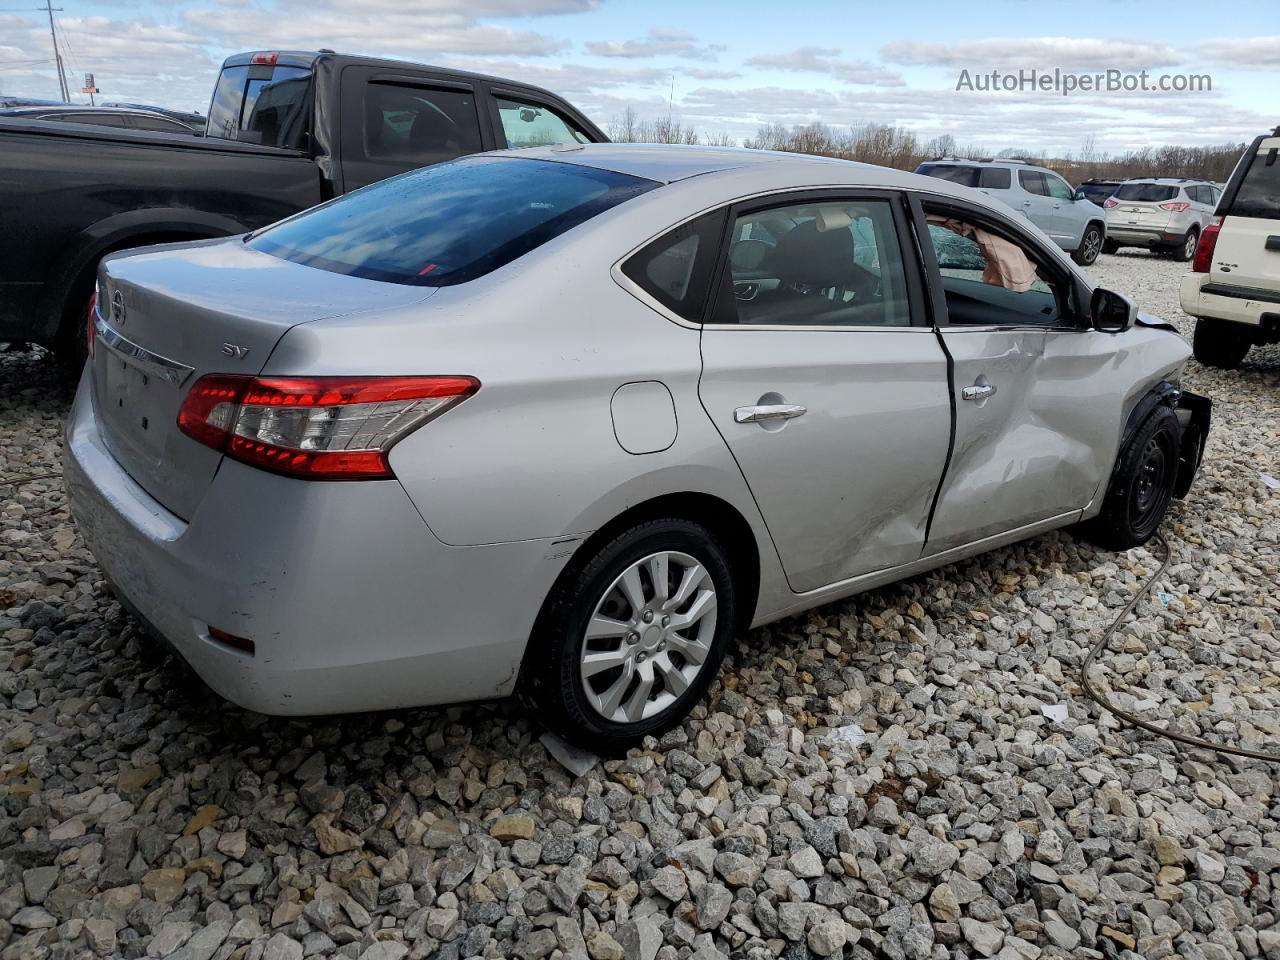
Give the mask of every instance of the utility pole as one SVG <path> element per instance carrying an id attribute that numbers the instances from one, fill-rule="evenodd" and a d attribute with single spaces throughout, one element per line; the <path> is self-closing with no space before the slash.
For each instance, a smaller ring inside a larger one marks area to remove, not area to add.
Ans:
<path id="1" fill-rule="evenodd" d="M 46 5 L 45 10 L 48 16 L 55 62 L 58 75 L 59 87 L 63 102 L 70 102 L 69 90 L 66 79 L 61 55 L 58 46 L 53 15 L 54 9 L 51 5 L 52 0 L 45 0 Z"/>

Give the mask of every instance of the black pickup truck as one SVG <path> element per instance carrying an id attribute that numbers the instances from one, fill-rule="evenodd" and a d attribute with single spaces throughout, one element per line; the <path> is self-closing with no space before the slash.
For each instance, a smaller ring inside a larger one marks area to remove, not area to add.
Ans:
<path id="1" fill-rule="evenodd" d="M 571 104 L 547 91 L 510 80 L 409 63 L 319 52 L 249 52 L 226 59 L 214 88 L 205 137 L 22 120 L 0 120 L 0 341 L 44 343 L 74 360 L 83 346 L 82 331 L 98 262 L 106 253 L 149 244 L 233 234 L 255 229 L 330 198 L 404 171 L 484 150 L 608 139 Z"/>

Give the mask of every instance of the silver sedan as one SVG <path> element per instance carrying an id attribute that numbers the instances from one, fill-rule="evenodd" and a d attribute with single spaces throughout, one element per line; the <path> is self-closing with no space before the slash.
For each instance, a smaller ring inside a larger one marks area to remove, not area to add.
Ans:
<path id="1" fill-rule="evenodd" d="M 1179 388 L 1189 349 L 1176 333 L 1117 294 L 1096 287 L 1041 233 L 993 199 L 937 179 L 835 160 L 729 149 L 588 145 L 488 154 L 424 169 L 364 189 L 249 235 L 135 251 L 104 262 L 90 328 L 90 356 L 67 428 L 66 474 L 77 522 L 121 598 L 227 699 L 265 714 L 313 714 L 412 706 L 525 693 L 551 728 L 597 748 L 614 748 L 677 723 L 707 691 L 730 642 L 751 627 L 1067 524 L 1115 549 L 1143 543 L 1193 481 L 1209 424 L 1208 402 Z"/>

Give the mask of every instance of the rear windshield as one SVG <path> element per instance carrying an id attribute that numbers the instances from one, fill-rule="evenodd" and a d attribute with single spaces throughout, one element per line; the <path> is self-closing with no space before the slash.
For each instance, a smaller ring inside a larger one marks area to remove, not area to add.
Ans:
<path id="1" fill-rule="evenodd" d="M 992 189 L 1009 189 L 1011 182 L 1010 172 L 1007 168 L 997 167 L 982 167 L 951 164 L 923 164 L 915 171 L 920 174 L 931 176 L 969 187 Z"/>
<path id="2" fill-rule="evenodd" d="M 1144 183 L 1130 183 L 1121 185 L 1114 195 L 1117 200 L 1125 201 L 1159 203 L 1173 199 L 1177 194 L 1179 188 L 1172 186 Z"/>
<path id="3" fill-rule="evenodd" d="M 224 68 L 216 84 L 207 121 L 207 136 L 216 138 L 295 149 L 305 149 L 310 100 L 311 72 L 308 68 L 280 65 L 244 65 Z"/>
<path id="4" fill-rule="evenodd" d="M 652 181 L 585 166 L 522 158 L 469 157 L 415 171 L 366 187 L 255 234 L 247 245 L 280 258 L 334 272 L 378 280 L 421 286 L 444 286 L 465 282 L 493 271 L 610 208 L 658 186 Z"/>
<path id="5" fill-rule="evenodd" d="M 1114 194 L 1117 188 L 1115 184 L 1082 184 L 1077 189 L 1077 196 L 1099 204 Z"/>
<path id="6" fill-rule="evenodd" d="M 1258 153 L 1253 157 L 1230 207 L 1227 215 L 1280 220 L 1280 151 L 1272 149 Z"/>

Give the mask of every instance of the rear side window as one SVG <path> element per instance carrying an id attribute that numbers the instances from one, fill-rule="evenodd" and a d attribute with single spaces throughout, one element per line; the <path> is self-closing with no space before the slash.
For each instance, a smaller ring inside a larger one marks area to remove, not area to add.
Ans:
<path id="1" fill-rule="evenodd" d="M 389 160 L 404 164 L 427 165 L 453 159 L 462 155 L 479 152 L 482 148 L 474 95 L 470 92 L 369 82 L 366 88 L 364 107 L 365 128 L 364 137 L 365 155 L 372 160 Z"/>
<path id="2" fill-rule="evenodd" d="M 1029 193 L 1037 195 L 1049 196 L 1049 190 L 1044 173 L 1037 171 L 1019 171 L 1019 182 L 1023 189 Z"/>
<path id="3" fill-rule="evenodd" d="M 445 286 L 464 282 L 491 272 L 612 207 L 657 186 L 656 182 L 590 167 L 524 158 L 473 157 L 412 171 L 349 194 L 250 236 L 248 246 L 287 260 L 341 274 L 412 285 Z"/>
<path id="4" fill-rule="evenodd" d="M 1172 200 L 1177 194 L 1178 188 L 1173 186 L 1144 183 L 1128 183 L 1120 186 L 1114 195 L 1117 200 L 1124 201 L 1158 203 Z"/>
<path id="5" fill-rule="evenodd" d="M 681 317 L 692 322 L 700 321 L 714 270 L 725 216 L 724 211 L 716 211 L 681 225 L 651 243 L 630 258 L 622 267 L 623 273 L 657 301 Z"/>
<path id="6" fill-rule="evenodd" d="M 1011 185 L 1011 176 L 1009 168 L 997 167 L 980 168 L 979 187 L 986 189 L 1009 189 Z"/>
<path id="7" fill-rule="evenodd" d="M 511 148 L 521 148 L 562 144 L 591 142 L 591 138 L 551 108 L 533 102 L 503 97 L 495 97 L 507 146 Z"/>
<path id="8" fill-rule="evenodd" d="M 978 187 L 980 178 L 978 167 L 953 164 L 922 164 L 917 168 L 916 173 L 929 176 L 970 187 Z"/>
<path id="9" fill-rule="evenodd" d="M 1280 160 L 1277 156 L 1280 152 L 1275 149 L 1260 152 L 1253 157 L 1227 213 L 1234 216 L 1269 219 L 1280 219 Z"/>

